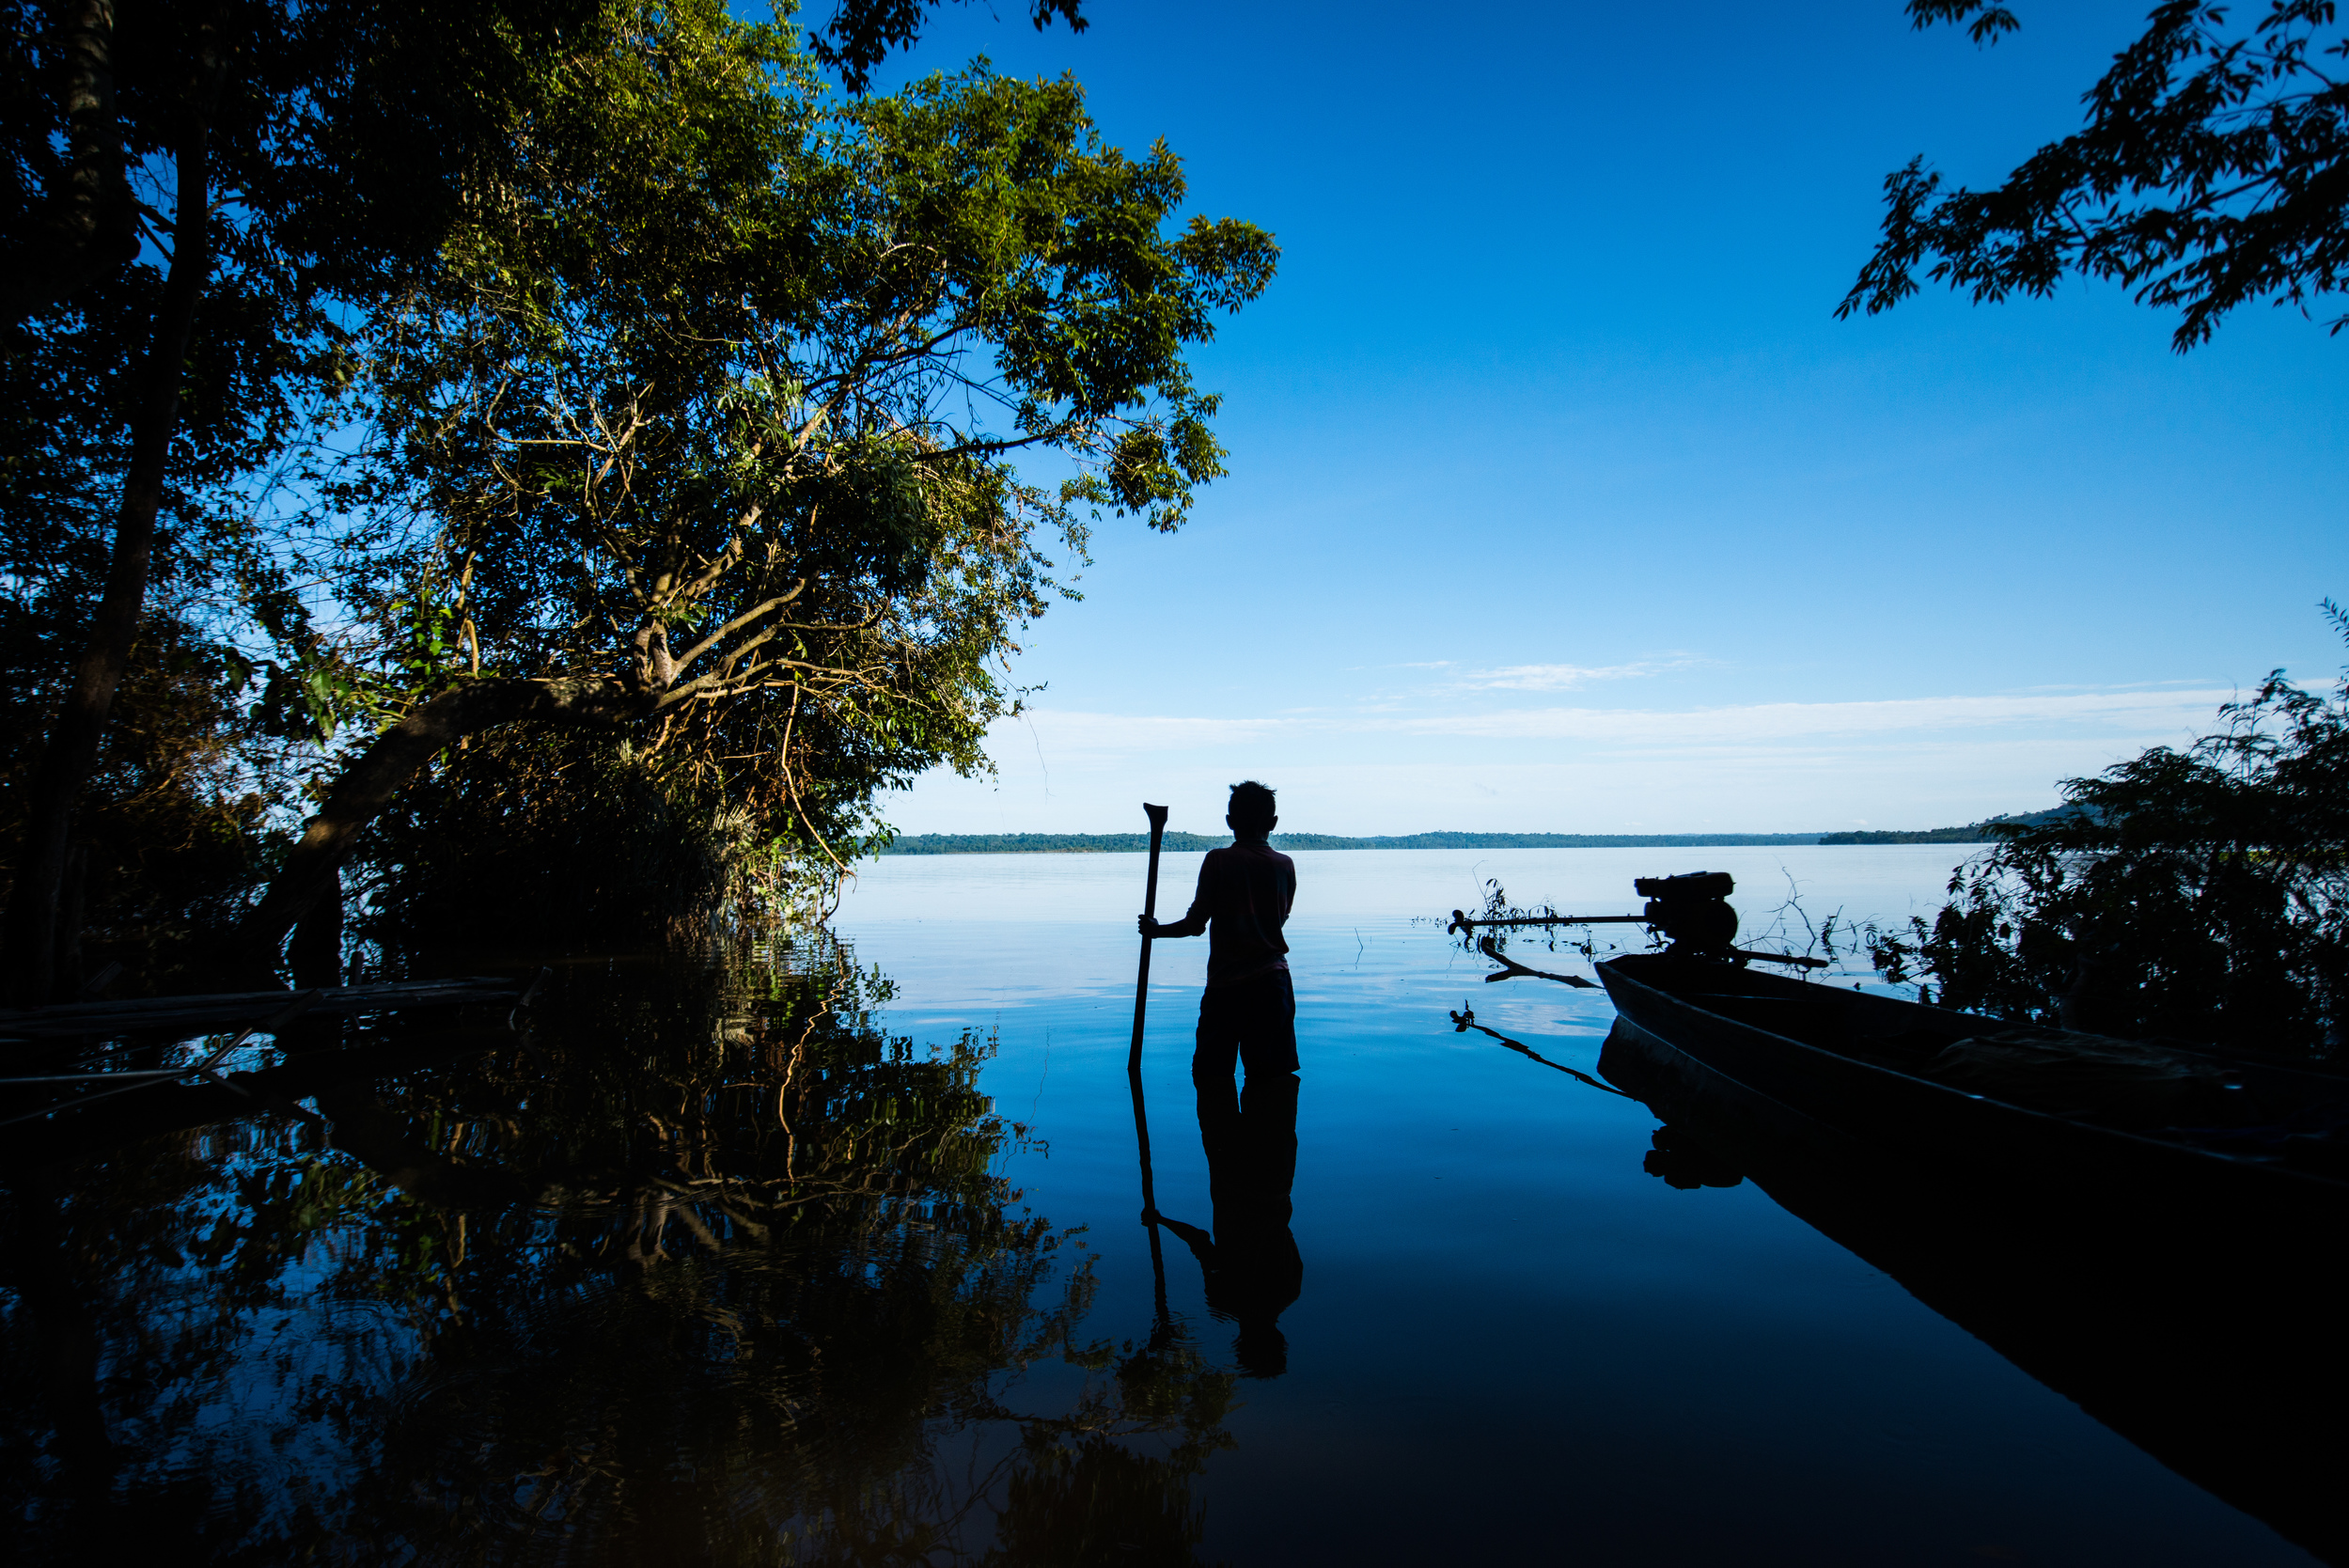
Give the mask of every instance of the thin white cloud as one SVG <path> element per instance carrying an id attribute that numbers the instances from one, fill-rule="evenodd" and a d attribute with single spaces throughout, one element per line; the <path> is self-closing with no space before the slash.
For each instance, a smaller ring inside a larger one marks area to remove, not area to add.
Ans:
<path id="1" fill-rule="evenodd" d="M 1685 666 L 1695 661 L 1683 657 L 1666 660 L 1652 660 L 1601 666 L 1587 666 L 1569 664 L 1520 665 L 1469 672 L 1463 683 L 1473 689 L 1547 691 L 1573 689 L 1595 682 L 1641 678 Z"/>
<path id="2" fill-rule="evenodd" d="M 2057 727 L 2105 733 L 2163 734 L 2209 729 L 2216 707 L 2239 695 L 2231 688 L 2167 691 L 2130 690 L 2052 695 L 1954 696 L 1868 701 L 1762 704 L 1681 711 L 1550 707 L 1470 714 L 1426 715 L 1392 722 L 1389 727 L 1418 733 L 1504 739 L 1548 739 L 1670 748 L 1752 745 L 1804 737 L 1891 735 L 1895 733 L 2015 727 Z"/>
<path id="3" fill-rule="evenodd" d="M 1420 736 L 1499 742 L 1562 742 L 1614 751 L 1699 755 L 1746 754 L 1759 762 L 1790 744 L 1807 755 L 1817 746 L 1922 745 L 1969 732 L 1985 741 L 2067 735 L 2106 745 L 2177 742 L 2211 729 L 2217 707 L 2240 695 L 2233 688 L 2155 689 L 2140 686 L 2091 691 L 1959 695 L 1863 701 L 1782 702 L 1690 709 L 1543 706 L 1472 713 L 1439 713 L 1396 703 L 1364 703 L 1348 710 L 1300 710 L 1253 718 L 1111 713 L 1032 708 L 1023 716 L 1036 747 L 1048 756 L 1079 759 L 1289 743 L 1321 749 L 1347 738 Z"/>

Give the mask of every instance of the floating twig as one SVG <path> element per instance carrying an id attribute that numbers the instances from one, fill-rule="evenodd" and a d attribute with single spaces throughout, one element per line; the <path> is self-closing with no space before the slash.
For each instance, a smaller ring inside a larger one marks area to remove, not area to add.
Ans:
<path id="1" fill-rule="evenodd" d="M 1550 1060 L 1521 1043 L 1505 1036 L 1477 1021 L 1472 1010 L 1464 1005 L 1463 1011 L 1449 1013 L 1458 1033 L 1473 1028 L 1487 1035 L 1503 1045 L 1543 1065 L 1551 1067 L 1602 1091 L 1626 1098 L 1634 1097 L 1582 1072 Z"/>
<path id="2" fill-rule="evenodd" d="M 1596 982 L 1584 978 L 1538 970 L 1517 963 L 1499 951 L 1493 937 L 1487 936 L 1480 939 L 1480 950 L 1494 961 L 1504 965 L 1503 969 L 1484 977 L 1487 983 L 1515 978 L 1539 978 L 1578 988 L 1597 989 Z"/>

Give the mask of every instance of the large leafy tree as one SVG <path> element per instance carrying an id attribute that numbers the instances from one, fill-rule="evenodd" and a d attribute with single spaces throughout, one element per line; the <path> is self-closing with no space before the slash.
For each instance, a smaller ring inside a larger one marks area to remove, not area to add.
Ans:
<path id="1" fill-rule="evenodd" d="M 2084 128 L 2042 149 L 1992 190 L 1947 190 L 1920 157 L 1887 178 L 1883 238 L 1837 313 L 1882 312 L 1918 290 L 1918 273 L 1984 301 L 2049 293 L 2069 274 L 2105 279 L 2132 290 L 2142 303 L 2180 312 L 2172 345 L 2182 352 L 2207 340 L 2223 315 L 2261 298 L 2313 313 L 2342 290 L 2349 265 L 2349 39 L 2337 25 L 2334 0 L 2273 0 L 2247 21 L 2208 0 L 2168 0 L 2087 95 Z M 1992 0 L 1908 0 L 1916 25 L 1966 22 L 1977 43 L 1990 43 L 2019 24 L 2012 11 Z"/>
<path id="2" fill-rule="evenodd" d="M 0 481 L 0 579 L 13 685 L 4 757 L 8 988 L 19 1001 L 48 1000 L 74 942 L 78 858 L 92 849 L 103 818 L 133 785 L 123 760 L 158 752 L 117 732 L 207 715 L 204 732 L 173 736 L 162 752 L 218 754 L 243 677 L 225 604 L 271 572 L 234 525 L 251 488 L 279 468 L 315 372 L 335 370 L 337 328 L 442 266 L 446 238 L 484 190 L 520 188 L 540 149 L 523 92 L 596 15 L 595 0 L 509 0 L 455 8 L 406 0 L 11 0 L 0 6 L 0 337 L 9 441 Z M 823 55 L 857 84 L 889 48 L 910 42 L 928 4 L 839 0 Z M 198 665 L 213 672 L 205 701 L 120 714 L 121 694 L 178 682 Z M 1036 13 L 1082 25 L 1073 0 L 1057 0 Z"/>
<path id="3" fill-rule="evenodd" d="M 834 105 L 818 91 L 785 28 L 741 24 L 717 5 L 616 6 L 530 79 L 527 156 L 483 167 L 436 271 L 378 309 L 348 351 L 352 395 L 332 422 L 367 439 L 320 474 L 291 551 L 335 590 L 343 622 L 330 637 L 290 612 L 280 693 L 319 729 L 360 719 L 300 843 L 243 929 L 258 957 L 335 887 L 362 831 L 453 744 L 564 728 L 619 739 L 665 782 L 829 855 L 878 790 L 940 761 L 977 768 L 985 726 L 1008 708 L 999 662 L 1050 591 L 1049 541 L 1080 551 L 1090 518 L 1114 510 L 1171 529 L 1222 456 L 1183 355 L 1268 281 L 1276 253 L 1268 235 L 1239 221 L 1172 223 L 1184 182 L 1164 146 L 1134 159 L 1098 141 L 1074 84 L 1009 82 L 981 67 L 884 99 Z M 1017 463 L 1041 454 L 1057 464 L 1057 483 L 1025 478 Z"/>

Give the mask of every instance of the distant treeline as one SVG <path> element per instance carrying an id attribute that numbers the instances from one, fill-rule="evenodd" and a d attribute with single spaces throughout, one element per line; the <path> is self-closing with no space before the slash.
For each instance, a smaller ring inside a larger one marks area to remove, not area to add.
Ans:
<path id="1" fill-rule="evenodd" d="M 1275 834 L 1271 843 L 1282 850 L 1601 848 L 1809 845 L 1823 841 L 1820 834 L 1727 834 L 1591 835 L 1440 832 L 1403 836 L 1353 837 L 1315 834 Z M 1011 853 L 1098 853 L 1147 851 L 1147 833 L 1096 834 L 913 835 L 899 838 L 883 853 L 903 855 Z M 1169 852 L 1201 851 L 1229 844 L 1229 835 L 1204 835 L 1168 831 L 1163 845 Z"/>
<path id="2" fill-rule="evenodd" d="M 1779 834 L 1687 834 L 1605 835 L 1440 832 L 1398 836 L 1355 837 L 1318 834 L 1276 834 L 1271 843 L 1282 850 L 1377 850 L 1571 848 L 1674 848 L 1758 846 L 1981 843 L 1992 841 L 1991 827 L 2002 823 L 2036 825 L 2059 814 L 2050 811 L 1994 818 L 1967 825 L 1927 830 Z M 1149 840 L 1146 833 L 1080 834 L 1025 833 L 992 835 L 927 834 L 899 837 L 882 854 L 906 855 L 1041 853 L 1126 853 L 1147 851 Z M 1228 845 L 1229 836 L 1167 831 L 1163 848 L 1175 853 L 1203 851 Z"/>
<path id="3" fill-rule="evenodd" d="M 1991 829 L 2001 824 L 2034 826 L 2045 824 L 2065 814 L 2064 808 L 2034 813 L 1995 817 L 1967 825 L 1912 831 L 1855 831 L 1821 835 L 1816 841 L 1824 845 L 1984 843 L 1995 841 Z"/>

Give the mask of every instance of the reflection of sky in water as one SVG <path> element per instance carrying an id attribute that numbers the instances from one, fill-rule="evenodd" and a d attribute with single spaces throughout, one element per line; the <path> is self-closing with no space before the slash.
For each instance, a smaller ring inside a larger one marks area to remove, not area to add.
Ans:
<path id="1" fill-rule="evenodd" d="M 1216 1458 L 1206 1478 L 1207 1560 L 1434 1560 L 1455 1553 L 1612 1562 L 2279 1562 L 2310 1560 L 2266 1529 L 2181 1481 L 1777 1206 L 1752 1185 L 1678 1192 L 1642 1171 L 1652 1116 L 1449 1025 L 1459 1006 L 1563 1064 L 1591 1073 L 1612 1012 L 1603 995 L 1523 980 L 1486 985 L 1487 964 L 1446 942 L 1439 921 L 1497 876 L 1513 901 L 1597 913 L 1632 911 L 1631 877 L 1707 868 L 1734 873 L 1746 941 L 1759 941 L 1793 874 L 1809 914 L 1899 919 L 1935 906 L 1963 846 L 1859 848 L 1325 853 L 1299 855 L 1300 896 L 1291 929 L 1303 1070 L 1294 1231 L 1306 1264 L 1302 1297 L 1283 1314 L 1288 1375 L 1245 1385 L 1235 1450 Z M 926 1040 L 993 1026 L 1001 1041 L 987 1084 L 1004 1114 L 1031 1122 L 1047 1148 L 1010 1162 L 1026 1203 L 1058 1226 L 1088 1225 L 1104 1286 L 1087 1332 L 1136 1339 L 1149 1328 L 1151 1285 L 1124 1076 L 1143 858 L 1100 855 L 892 856 L 868 868 L 839 911 L 838 929 L 899 987 L 885 1025 Z M 1186 1074 L 1205 941 L 1158 945 L 1145 1068 L 1161 1210 L 1205 1226 L 1206 1181 Z M 1212 1355 L 1227 1354 L 1231 1330 L 1208 1319 L 1197 1265 L 1170 1242 L 1172 1300 Z M 1199 856 L 1165 858 L 1161 917 L 1186 907 Z M 1056 1380 L 1040 1369 L 1027 1390 L 1041 1402 Z"/>

